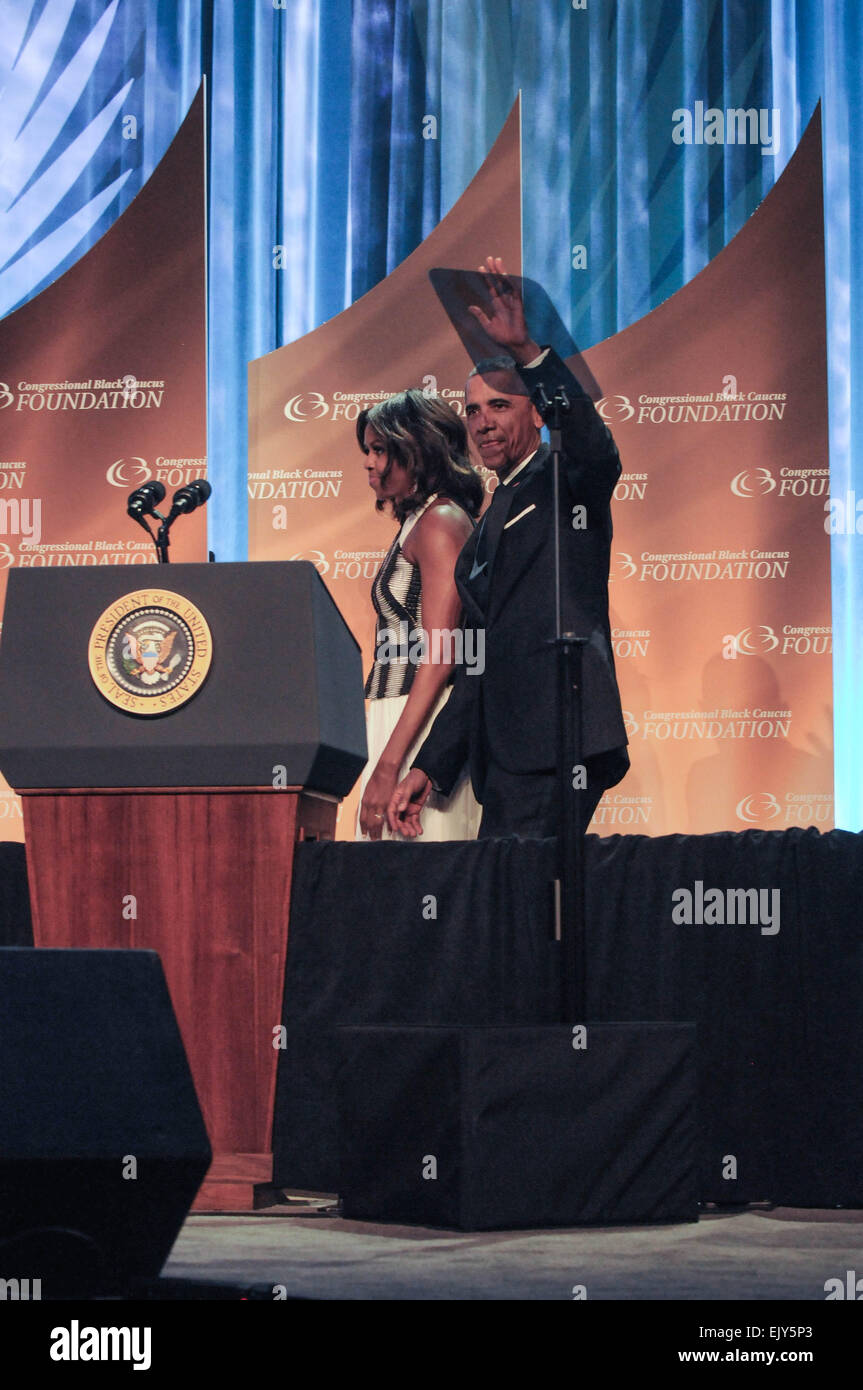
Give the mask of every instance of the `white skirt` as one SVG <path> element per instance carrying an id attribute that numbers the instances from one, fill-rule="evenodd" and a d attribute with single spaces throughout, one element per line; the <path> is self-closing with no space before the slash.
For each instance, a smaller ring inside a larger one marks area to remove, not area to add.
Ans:
<path id="1" fill-rule="evenodd" d="M 448 798 L 431 791 L 421 814 L 422 835 L 418 841 L 476 840 L 482 809 L 474 796 L 466 767 Z M 366 722 L 369 757 L 360 782 L 360 802 L 368 781 L 406 705 L 408 695 L 366 700 Z M 402 780 L 410 768 L 412 760 L 427 735 L 436 715 L 448 699 L 452 687 L 447 685 L 441 693 L 427 720 L 409 749 L 399 772 L 398 781 Z M 382 839 L 407 842 L 407 837 L 392 833 L 385 822 L 382 833 Z M 361 833 L 358 810 L 355 839 L 369 840 Z"/>

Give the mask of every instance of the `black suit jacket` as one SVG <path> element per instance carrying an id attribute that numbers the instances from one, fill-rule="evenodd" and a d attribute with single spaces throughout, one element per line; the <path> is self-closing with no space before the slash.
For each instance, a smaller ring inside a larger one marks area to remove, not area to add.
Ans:
<path id="1" fill-rule="evenodd" d="M 478 544 L 484 554 L 479 525 L 468 540 L 457 561 L 454 577 L 463 603 L 465 627 L 484 631 L 484 672 L 473 675 L 465 665 L 457 666 L 453 690 L 413 762 L 447 795 L 468 761 L 476 797 L 481 800 L 488 757 L 513 774 L 554 769 L 557 749 L 557 655 L 547 641 L 554 637 L 553 486 L 550 450 L 544 443 L 512 485 L 506 520 L 486 575 L 471 579 Z M 605 787 L 619 781 L 630 764 L 610 639 L 607 591 L 612 533 L 610 500 L 622 468 L 612 436 L 564 362 L 551 350 L 538 368 L 519 368 L 529 392 L 542 381 L 549 396 L 563 385 L 573 406 L 562 431 L 565 470 L 561 471 L 561 606 L 565 629 L 585 638 L 582 707 L 583 755 L 588 763 L 599 758 Z"/>

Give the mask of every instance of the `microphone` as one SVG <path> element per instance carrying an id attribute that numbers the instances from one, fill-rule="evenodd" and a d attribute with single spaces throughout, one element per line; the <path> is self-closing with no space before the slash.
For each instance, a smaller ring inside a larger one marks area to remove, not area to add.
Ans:
<path id="1" fill-rule="evenodd" d="M 178 516 L 189 513 L 206 503 L 212 492 L 211 484 L 202 478 L 178 489 L 174 495 L 169 513 L 167 517 L 156 511 L 154 506 L 165 497 L 165 487 L 160 481 L 154 480 L 147 483 L 130 495 L 128 502 L 128 514 L 148 532 L 155 544 L 159 563 L 168 563 L 169 531 Z M 145 519 L 146 515 L 155 515 L 162 522 L 155 537 Z"/>
<path id="2" fill-rule="evenodd" d="M 169 520 L 173 520 L 176 516 L 194 511 L 197 507 L 206 503 L 212 492 L 212 485 L 206 479 L 199 479 L 178 489 L 173 496 Z"/>
<path id="3" fill-rule="evenodd" d="M 151 480 L 132 492 L 129 496 L 127 503 L 127 514 L 133 519 L 146 526 L 143 518 L 148 515 L 158 515 L 155 511 L 156 506 L 164 499 L 166 492 L 164 484 L 158 480 Z"/>
<path id="4" fill-rule="evenodd" d="M 548 396 L 544 383 L 540 382 L 531 393 L 531 400 L 546 424 L 550 425 L 550 418 L 554 413 L 556 408 L 563 414 L 567 414 L 571 409 L 571 404 L 565 389 L 561 386 L 556 389 L 552 398 Z"/>

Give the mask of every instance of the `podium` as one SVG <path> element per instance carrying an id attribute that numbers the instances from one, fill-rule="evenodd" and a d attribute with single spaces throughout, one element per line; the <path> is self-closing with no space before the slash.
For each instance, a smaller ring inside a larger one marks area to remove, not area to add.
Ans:
<path id="1" fill-rule="evenodd" d="M 161 957 L 215 1157 L 194 1209 L 211 1211 L 252 1209 L 255 1186 L 272 1180 L 272 1127 L 294 845 L 302 839 L 333 839 L 338 801 L 349 792 L 367 760 L 360 650 L 313 565 L 307 561 L 55 570 L 11 570 L 0 650 L 0 769 L 22 799 L 35 946 L 155 949 Z"/>

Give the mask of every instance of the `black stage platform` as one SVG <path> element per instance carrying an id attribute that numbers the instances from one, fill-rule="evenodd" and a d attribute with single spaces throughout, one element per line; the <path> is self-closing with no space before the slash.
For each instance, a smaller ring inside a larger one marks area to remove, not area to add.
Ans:
<path id="1" fill-rule="evenodd" d="M 863 1206 L 863 834 L 793 829 L 704 835 L 588 837 L 589 1021 L 694 1021 L 698 1028 L 700 1200 L 720 1203 L 770 1201 L 787 1207 Z M 335 1192 L 338 1181 L 334 1084 L 338 1047 L 333 1029 L 343 1024 L 523 1024 L 556 1022 L 558 948 L 551 939 L 553 842 L 513 839 L 441 844 L 302 844 L 296 854 L 284 1011 L 288 1045 L 281 1057 L 274 1142 L 277 1186 Z M 768 890 L 756 905 L 767 910 L 757 921 L 715 922 L 674 922 L 682 913 L 681 888 L 692 894 L 693 916 L 714 887 L 728 908 L 727 890 Z"/>
<path id="2" fill-rule="evenodd" d="M 863 834 L 795 829 L 704 835 L 588 837 L 589 1021 L 694 1021 L 697 1026 L 699 1068 L 700 1200 L 726 1204 L 768 1201 L 787 1207 L 863 1207 Z M 336 1191 L 338 1182 L 334 1077 L 338 1052 L 334 1029 L 343 1024 L 508 1025 L 556 1022 L 558 949 L 551 939 L 552 842 L 509 840 L 440 844 L 302 843 L 296 853 L 284 1010 L 288 1044 L 281 1056 L 274 1136 L 276 1185 L 297 1190 Z M 778 893 L 779 918 L 764 922 L 674 922 L 675 890 L 689 889 L 696 913 L 699 891 L 760 889 Z M 23 845 L 0 844 L 0 945 L 31 945 Z"/>

